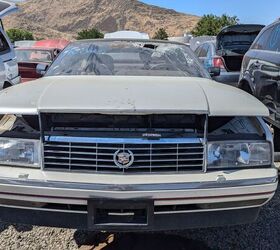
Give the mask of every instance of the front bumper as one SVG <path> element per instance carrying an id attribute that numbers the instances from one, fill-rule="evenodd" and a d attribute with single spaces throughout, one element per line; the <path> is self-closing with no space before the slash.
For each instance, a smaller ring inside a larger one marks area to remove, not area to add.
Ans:
<path id="1" fill-rule="evenodd" d="M 79 174 L 69 173 L 42 172 L 41 170 L 29 170 L 29 174 L 23 173 L 28 170 L 9 168 L 11 172 L 0 170 L 0 214 L 0 220 L 8 222 L 46 226 L 114 231 L 130 231 L 169 230 L 202 227 L 232 225 L 252 222 L 257 218 L 260 207 L 269 201 L 274 195 L 278 182 L 276 169 L 245 170 L 228 172 L 196 173 L 177 175 L 158 175 L 136 176 Z M 97 212 L 99 217 L 105 219 L 100 222 L 96 222 Z M 134 220 L 137 213 L 140 217 Z M 141 221 L 143 214 L 145 218 Z M 9 177 L 5 176 L 9 173 Z"/>

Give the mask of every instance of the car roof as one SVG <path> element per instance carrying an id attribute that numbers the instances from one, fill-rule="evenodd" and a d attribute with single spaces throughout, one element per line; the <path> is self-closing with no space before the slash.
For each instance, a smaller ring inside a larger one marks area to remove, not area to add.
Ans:
<path id="1" fill-rule="evenodd" d="M 38 47 L 18 47 L 14 49 L 17 50 L 37 50 L 52 51 L 56 49 L 57 48 L 52 48 Z"/>
<path id="2" fill-rule="evenodd" d="M 280 23 L 280 18 L 279 18 L 272 23 L 266 26 L 264 29 L 265 30 L 275 25 Z"/>
<path id="3" fill-rule="evenodd" d="M 11 1 L 7 2 L 9 1 L 0 1 L 0 19 L 1 19 L 6 16 L 18 11 L 19 9 L 17 5 Z"/>
<path id="4" fill-rule="evenodd" d="M 279 18 L 272 23 L 264 27 L 260 33 L 259 34 L 257 38 L 255 39 L 257 39 L 261 36 L 262 36 L 265 31 L 274 26 L 278 24 L 280 24 L 280 18 Z"/>
<path id="5" fill-rule="evenodd" d="M 216 43 L 216 40 L 208 40 L 210 41 L 205 41 L 199 44 L 199 46 L 203 44 L 211 44 L 209 43 L 214 44 Z"/>
<path id="6" fill-rule="evenodd" d="M 206 44 L 216 46 L 216 40 L 208 40 L 210 41 L 205 41 L 200 43 L 197 47 L 198 48 L 199 48 L 204 45 Z"/>

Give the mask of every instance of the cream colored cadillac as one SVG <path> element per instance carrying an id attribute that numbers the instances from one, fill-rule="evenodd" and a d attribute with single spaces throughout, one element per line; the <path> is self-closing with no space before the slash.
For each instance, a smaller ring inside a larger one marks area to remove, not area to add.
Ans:
<path id="1" fill-rule="evenodd" d="M 256 99 L 243 91 L 212 81 L 208 72 L 204 70 L 188 47 L 183 44 L 148 40 L 86 40 L 72 43 L 64 50 L 46 72 L 42 79 L 16 86 L 0 92 L 0 197 L 0 220 L 14 223 L 111 231 L 137 231 L 164 230 L 231 225 L 255 221 L 261 207 L 273 197 L 278 184 L 277 173 L 273 163 L 273 143 L 271 133 L 261 117 L 270 115 L 265 106 Z M 37 69 L 42 73 L 46 70 L 40 64 Z M 218 74 L 217 70 L 212 69 L 212 74 Z"/>

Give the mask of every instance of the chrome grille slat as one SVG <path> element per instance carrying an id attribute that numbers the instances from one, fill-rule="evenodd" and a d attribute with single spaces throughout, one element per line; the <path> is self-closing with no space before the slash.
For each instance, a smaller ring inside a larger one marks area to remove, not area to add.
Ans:
<path id="1" fill-rule="evenodd" d="M 163 168 L 176 167 L 177 165 L 170 165 L 166 166 L 162 165 L 153 165 L 153 168 Z M 72 163 L 71 166 L 82 166 L 95 167 L 95 164 L 78 164 Z M 180 167 L 187 167 L 192 166 L 197 167 L 202 165 L 200 164 L 192 164 L 188 165 L 187 164 L 183 165 L 178 165 Z M 149 168 L 149 166 L 148 165 L 144 165 L 142 166 L 135 166 L 130 170 L 136 169 Z M 113 165 L 102 165 L 102 167 L 109 168 L 113 168 L 117 170 L 119 170 Z M 58 162 L 51 162 L 47 164 L 50 165 L 58 165 L 57 163 Z M 67 163 L 60 163 L 59 165 L 68 166 L 70 165 Z"/>
<path id="2" fill-rule="evenodd" d="M 201 152 L 195 152 L 191 153 L 168 153 L 169 156 L 175 156 L 194 155 L 203 155 L 203 153 Z M 85 152 L 81 152 L 75 151 L 72 150 L 71 152 L 72 154 L 85 155 L 96 155 L 96 153 Z M 64 154 L 69 152 L 67 151 L 59 151 L 49 150 L 45 150 L 45 153 L 60 154 Z M 113 154 L 109 153 L 100 153 L 97 155 L 106 156 L 110 156 Z M 150 156 L 150 154 L 141 154 L 135 153 L 134 156 Z M 166 154 L 153 153 L 153 156 L 165 156 Z"/>
<path id="3" fill-rule="evenodd" d="M 152 162 L 169 162 L 173 161 L 177 162 L 177 159 L 173 160 L 167 159 L 161 159 L 159 160 L 152 160 Z M 203 161 L 203 158 L 199 158 L 201 159 L 179 159 L 178 162 L 183 161 Z M 150 160 L 135 160 L 134 162 L 138 163 L 145 162 L 150 162 Z"/>
<path id="4" fill-rule="evenodd" d="M 175 168 L 176 170 L 177 165 L 171 165 L 165 166 L 153 165 L 153 169 L 160 169 Z M 194 164 L 190 165 L 178 165 L 178 167 L 199 167 L 202 165 L 200 164 Z M 146 169 L 150 166 L 145 165 L 147 166 L 139 166 L 132 168 L 135 169 Z"/>
<path id="5" fill-rule="evenodd" d="M 181 140 L 177 143 L 169 143 L 167 139 L 161 143 L 158 141 L 154 142 L 156 143 L 143 141 L 143 143 L 120 143 L 100 143 L 96 142 L 90 143 L 50 141 L 46 141 L 44 144 L 44 169 L 49 170 L 76 171 L 110 172 L 117 173 L 131 173 L 135 172 L 140 173 L 179 172 L 186 171 L 203 171 L 204 153 L 205 147 L 204 149 L 203 143 L 198 140 L 194 143 L 185 143 Z M 133 152 L 134 160 L 133 164 L 127 168 L 119 168 L 114 161 L 114 154 L 119 150 L 129 150 Z"/>
<path id="6" fill-rule="evenodd" d="M 68 150 L 69 146 L 65 145 L 56 145 L 46 144 L 43 146 L 48 147 L 54 147 L 67 148 Z M 98 148 L 98 149 L 103 150 L 118 150 L 121 148 L 115 147 L 98 147 Z M 81 147 L 73 145 L 72 144 L 72 148 L 89 149 L 96 149 L 97 147 L 92 147 L 84 146 Z M 178 150 L 176 149 L 178 148 L 174 147 L 166 148 L 153 148 L 153 150 Z M 178 149 L 203 149 L 204 147 L 202 146 L 200 147 L 181 147 Z M 130 147 L 126 149 L 135 150 L 150 150 L 150 148 L 132 148 Z"/>

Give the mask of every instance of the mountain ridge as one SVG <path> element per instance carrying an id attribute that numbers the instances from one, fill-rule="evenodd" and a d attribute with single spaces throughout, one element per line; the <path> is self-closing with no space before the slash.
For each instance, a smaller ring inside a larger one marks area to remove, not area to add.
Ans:
<path id="1" fill-rule="evenodd" d="M 136 0 L 28 0 L 19 4 L 20 8 L 19 12 L 4 19 L 4 24 L 6 29 L 13 28 L 22 28 L 32 31 L 37 38 L 59 38 L 74 39 L 78 32 L 84 29 L 95 27 L 99 29 L 103 32 L 111 32 L 119 30 L 136 30 L 148 33 L 151 37 L 158 28 L 165 28 L 170 36 L 178 36 L 193 29 L 199 20 L 198 16 L 176 12 L 175 10 L 162 8 L 154 5 L 149 5 Z"/>

